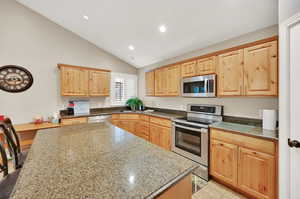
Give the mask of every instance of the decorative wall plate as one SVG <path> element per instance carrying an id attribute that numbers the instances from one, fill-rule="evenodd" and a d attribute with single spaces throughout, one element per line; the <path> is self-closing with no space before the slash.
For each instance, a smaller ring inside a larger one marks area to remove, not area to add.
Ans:
<path id="1" fill-rule="evenodd" d="M 26 90 L 32 86 L 33 82 L 33 77 L 31 73 L 26 69 L 20 66 L 12 65 L 8 65 L 0 67 L 0 89 L 9 92 L 21 92 Z"/>

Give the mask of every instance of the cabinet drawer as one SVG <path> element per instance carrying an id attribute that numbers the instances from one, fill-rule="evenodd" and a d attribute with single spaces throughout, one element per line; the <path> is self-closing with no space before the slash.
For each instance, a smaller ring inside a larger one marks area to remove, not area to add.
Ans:
<path id="1" fill-rule="evenodd" d="M 253 149 L 262 152 L 274 155 L 276 152 L 276 143 L 273 142 L 268 140 L 242 135 L 235 133 L 220 130 L 216 129 L 211 129 L 211 138 L 223 141 L 241 146 L 247 148 Z"/>
<path id="2" fill-rule="evenodd" d="M 87 118 L 85 117 L 81 117 L 79 118 L 63 119 L 61 120 L 61 124 L 64 125 L 69 125 L 82 124 L 87 123 Z"/>
<path id="3" fill-rule="evenodd" d="M 150 117 L 150 123 L 152 123 L 163 126 L 167 127 L 171 127 L 171 121 L 169 119 L 154 117 Z"/>
<path id="4" fill-rule="evenodd" d="M 124 120 L 139 120 L 139 114 L 119 114 L 119 119 Z"/>
<path id="5" fill-rule="evenodd" d="M 121 114 L 112 114 L 112 120 L 116 120 L 119 119 L 120 115 Z"/>
<path id="6" fill-rule="evenodd" d="M 147 122 L 149 122 L 149 116 L 147 115 L 141 114 L 140 116 L 140 120 Z"/>

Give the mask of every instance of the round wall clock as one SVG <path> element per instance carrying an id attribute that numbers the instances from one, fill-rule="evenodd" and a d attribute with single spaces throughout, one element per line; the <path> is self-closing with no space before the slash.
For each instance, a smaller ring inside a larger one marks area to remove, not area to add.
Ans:
<path id="1" fill-rule="evenodd" d="M 26 69 L 20 66 L 12 65 L 8 65 L 0 67 L 0 89 L 9 92 L 21 92 L 26 90 L 32 86 L 33 82 L 33 77 L 31 73 Z"/>

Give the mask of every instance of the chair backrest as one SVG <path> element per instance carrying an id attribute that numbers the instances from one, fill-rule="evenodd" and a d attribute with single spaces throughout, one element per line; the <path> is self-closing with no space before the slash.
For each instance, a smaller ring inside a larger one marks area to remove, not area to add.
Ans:
<path id="1" fill-rule="evenodd" d="M 2 129 L 2 131 L 6 140 L 8 147 L 9 152 L 12 157 L 13 157 L 13 161 L 15 169 L 17 169 L 21 167 L 21 165 L 19 163 L 19 155 L 17 146 L 13 139 L 11 132 L 9 130 L 4 123 L 0 123 L 0 129 Z"/>
<path id="2" fill-rule="evenodd" d="M 4 172 L 3 173 L 3 177 L 7 176 L 8 174 L 8 160 L 6 154 L 5 147 L 4 149 L 3 143 L 0 142 L 0 173 Z"/>
<path id="3" fill-rule="evenodd" d="M 13 126 L 12 122 L 11 122 L 10 118 L 6 117 L 3 121 L 3 122 L 8 130 L 11 134 L 11 136 L 17 147 L 17 153 L 19 154 L 21 152 L 20 141 L 19 137 L 14 127 Z"/>

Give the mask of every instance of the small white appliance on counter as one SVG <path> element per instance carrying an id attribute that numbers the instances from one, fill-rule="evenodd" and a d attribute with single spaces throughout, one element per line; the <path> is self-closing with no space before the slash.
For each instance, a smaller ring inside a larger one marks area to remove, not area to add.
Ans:
<path id="1" fill-rule="evenodd" d="M 89 115 L 90 113 L 90 107 L 89 100 L 75 100 L 73 101 L 74 105 L 74 115 L 76 116 L 85 115 Z"/>
<path id="2" fill-rule="evenodd" d="M 270 130 L 276 130 L 277 116 L 277 110 L 263 110 L 263 129 Z"/>

